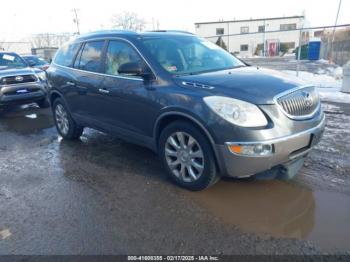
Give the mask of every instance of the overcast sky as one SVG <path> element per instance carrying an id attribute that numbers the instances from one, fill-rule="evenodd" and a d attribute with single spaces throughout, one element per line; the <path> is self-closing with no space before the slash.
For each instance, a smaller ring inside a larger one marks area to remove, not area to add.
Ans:
<path id="1" fill-rule="evenodd" d="M 194 31 L 194 22 L 215 21 L 222 19 L 228 20 L 237 19 L 262 18 L 270 17 L 300 15 L 305 11 L 306 17 L 312 26 L 333 25 L 335 20 L 339 0 L 235 0 L 130 0 L 126 1 L 120 0 L 97 0 L 91 1 L 85 0 L 1 0 L 0 15 L 0 40 L 17 40 L 36 33 L 46 33 L 75 32 L 75 26 L 73 22 L 73 8 L 78 8 L 82 32 L 111 28 L 111 18 L 113 14 L 127 11 L 136 13 L 148 22 L 148 29 L 152 29 L 152 20 L 159 21 L 160 29 L 177 29 Z M 338 24 L 350 23 L 350 0 L 343 0 Z"/>

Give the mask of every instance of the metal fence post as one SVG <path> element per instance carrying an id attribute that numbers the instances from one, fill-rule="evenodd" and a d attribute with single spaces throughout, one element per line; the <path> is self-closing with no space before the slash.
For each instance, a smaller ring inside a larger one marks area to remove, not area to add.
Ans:
<path id="1" fill-rule="evenodd" d="M 299 76 L 300 64 L 301 49 L 301 45 L 302 41 L 301 42 L 302 34 L 302 27 L 299 32 L 299 45 L 297 59 L 297 65 L 296 76 Z"/>

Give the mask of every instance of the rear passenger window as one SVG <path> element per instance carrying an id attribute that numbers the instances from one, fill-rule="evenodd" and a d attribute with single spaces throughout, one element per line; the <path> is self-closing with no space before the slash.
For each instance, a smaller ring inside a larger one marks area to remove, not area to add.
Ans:
<path id="1" fill-rule="evenodd" d="M 74 44 L 69 44 L 62 47 L 61 47 L 56 56 L 54 62 L 59 65 L 64 66 L 71 67 L 76 53 L 78 51 L 80 44 L 78 43 L 72 43 Z"/>
<path id="2" fill-rule="evenodd" d="M 127 63 L 133 62 L 138 63 L 142 63 L 143 60 L 141 58 L 135 50 L 128 44 L 124 42 L 118 41 L 113 41 L 110 41 L 108 47 L 106 55 L 105 73 L 111 75 L 119 75 L 118 70 L 121 65 Z"/>
<path id="3" fill-rule="evenodd" d="M 99 72 L 101 63 L 101 59 L 104 43 L 104 41 L 95 41 L 93 42 L 87 42 L 83 48 L 80 59 L 79 63 L 76 67 L 79 69 L 94 72 Z"/>

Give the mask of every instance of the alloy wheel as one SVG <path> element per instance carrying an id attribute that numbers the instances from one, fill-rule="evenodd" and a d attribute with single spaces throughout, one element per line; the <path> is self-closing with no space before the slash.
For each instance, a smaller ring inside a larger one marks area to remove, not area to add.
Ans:
<path id="1" fill-rule="evenodd" d="M 67 113 L 63 106 L 61 104 L 57 104 L 56 108 L 55 109 L 55 117 L 58 129 L 63 135 L 67 135 L 69 131 L 69 122 Z"/>
<path id="2" fill-rule="evenodd" d="M 193 182 L 198 180 L 202 174 L 204 170 L 204 155 L 202 149 L 196 139 L 190 135 L 184 132 L 176 132 L 169 136 L 165 144 L 165 156 L 168 166 L 173 174 L 179 179 L 185 182 Z"/>

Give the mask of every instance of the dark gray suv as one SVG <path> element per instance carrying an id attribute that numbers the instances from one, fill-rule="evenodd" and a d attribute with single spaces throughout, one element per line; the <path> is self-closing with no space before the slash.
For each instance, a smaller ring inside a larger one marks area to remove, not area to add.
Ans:
<path id="1" fill-rule="evenodd" d="M 314 87 L 286 76 L 278 72 L 249 66 L 212 43 L 188 33 L 170 31 L 138 33 L 121 31 L 104 31 L 81 36 L 60 49 L 48 71 L 49 95 L 58 132 L 64 139 L 76 139 L 80 137 L 85 126 L 115 134 L 128 141 L 150 148 L 159 154 L 170 177 L 178 184 L 191 190 L 201 190 L 215 183 L 222 175 L 236 177 L 263 176 L 289 178 L 294 177 L 302 166 L 305 157 L 320 138 L 324 129 L 325 117 L 321 110 L 319 97 Z"/>

